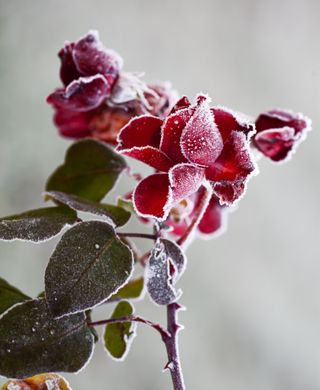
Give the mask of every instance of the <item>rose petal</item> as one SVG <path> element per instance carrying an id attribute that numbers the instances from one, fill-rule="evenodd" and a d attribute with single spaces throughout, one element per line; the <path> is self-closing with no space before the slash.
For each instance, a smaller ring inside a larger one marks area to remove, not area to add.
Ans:
<path id="1" fill-rule="evenodd" d="M 107 50 L 100 41 L 98 31 L 90 31 L 85 37 L 76 42 L 73 52 L 74 61 L 80 73 L 87 76 L 99 74 L 113 76 L 113 82 L 116 79 L 123 63 L 122 58 L 115 52 L 111 50 Z"/>
<path id="2" fill-rule="evenodd" d="M 73 58 L 72 52 L 74 47 L 74 43 L 68 43 L 59 51 L 58 55 L 61 61 L 60 72 L 60 76 L 61 80 L 64 84 L 66 86 L 72 82 L 80 77 L 81 77 L 81 75 L 77 69 L 75 64 Z"/>
<path id="3" fill-rule="evenodd" d="M 205 173 L 204 168 L 195 166 L 191 164 L 186 163 L 184 164 L 179 164 L 170 169 L 169 174 L 170 185 L 172 190 L 173 196 L 173 201 L 178 201 L 191 195 L 197 191 L 201 185 L 204 179 Z"/>
<path id="4" fill-rule="evenodd" d="M 54 115 L 54 122 L 56 126 L 57 126 L 59 130 L 61 135 L 70 138 L 82 138 L 90 135 L 90 131 L 89 126 L 91 119 L 95 112 L 93 111 L 83 112 L 67 111 L 69 110 L 58 109 Z"/>
<path id="5" fill-rule="evenodd" d="M 187 108 L 191 106 L 191 104 L 189 100 L 186 96 L 183 96 L 183 97 L 179 99 L 175 105 L 173 107 L 170 113 L 171 114 L 172 114 L 182 109 L 183 109 Z"/>
<path id="6" fill-rule="evenodd" d="M 223 143 L 222 138 L 216 125 L 209 107 L 207 99 L 203 100 L 201 96 L 196 108 L 191 118 L 186 125 L 181 136 L 181 148 L 184 155 L 190 162 L 204 166 L 209 166 L 213 164 L 220 154 L 223 148 Z"/>
<path id="7" fill-rule="evenodd" d="M 154 147 L 150 146 L 146 146 L 142 147 L 135 147 L 128 149 L 121 150 L 121 153 L 145 163 L 159 171 L 164 172 L 168 172 L 170 168 L 174 166 L 174 162 L 167 157 L 164 153 Z"/>
<path id="8" fill-rule="evenodd" d="M 137 211 L 141 216 L 148 217 L 152 217 L 156 218 L 160 220 L 164 220 L 167 216 L 169 212 L 171 204 L 172 196 L 171 190 L 169 186 L 169 178 L 167 174 L 161 173 L 149 176 L 141 181 L 136 188 L 133 194 L 133 202 L 135 207 Z"/>
<path id="9" fill-rule="evenodd" d="M 245 134 L 235 131 L 233 131 L 224 146 L 222 153 L 212 166 L 206 169 L 206 177 L 208 180 L 216 182 L 221 181 L 228 181 L 232 182 L 246 177 L 252 173 L 255 169 L 254 161 L 250 153 Z"/>
<path id="10" fill-rule="evenodd" d="M 121 109 L 112 108 L 108 107 L 104 107 L 104 109 L 94 115 L 90 123 L 90 128 L 92 137 L 107 142 L 114 144 L 117 144 L 117 138 L 120 131 L 130 120 L 133 117 L 130 113 Z"/>
<path id="11" fill-rule="evenodd" d="M 152 146 L 157 148 L 160 142 L 161 126 L 163 122 L 162 120 L 156 117 L 147 115 L 145 115 L 132 119 L 122 130 L 119 135 L 118 140 L 119 144 L 118 146 L 118 150 L 129 149 L 133 147 Z"/>
<path id="12" fill-rule="evenodd" d="M 243 118 L 240 117 L 240 115 L 235 113 L 228 109 L 220 107 L 215 107 L 211 109 L 211 110 L 214 115 L 214 120 L 224 141 L 227 140 L 233 130 L 240 131 L 247 135 L 248 135 L 254 131 L 254 124 L 249 121 L 247 121 Z"/>
<path id="13" fill-rule="evenodd" d="M 294 129 L 291 127 L 282 127 L 284 128 L 266 130 L 261 132 L 256 135 L 254 142 L 258 149 L 267 157 L 276 162 L 280 161 L 285 160 L 292 149 L 296 140 L 295 141 Z"/>
<path id="14" fill-rule="evenodd" d="M 277 110 L 275 109 L 259 115 L 258 119 L 256 121 L 256 129 L 258 133 L 264 130 L 271 129 L 277 129 L 286 126 L 291 127 L 295 130 L 295 134 L 300 133 L 308 127 L 309 123 L 309 119 L 304 116 L 300 113 L 296 114 L 293 113 L 288 110 Z"/>
<path id="15" fill-rule="evenodd" d="M 150 91 L 146 91 L 144 94 L 147 101 L 150 107 L 149 111 L 151 114 L 162 118 L 168 115 L 178 97 L 177 91 L 173 89 L 171 83 L 167 82 L 161 82 L 156 82 L 150 83 L 146 85 Z M 149 93 L 152 91 L 153 93 Z"/>
<path id="16" fill-rule="evenodd" d="M 246 188 L 246 185 L 245 180 L 240 180 L 230 183 L 217 183 L 213 185 L 213 188 L 214 192 L 218 197 L 220 201 L 220 204 L 232 205 L 235 201 L 240 199 L 244 193 Z"/>
<path id="17" fill-rule="evenodd" d="M 75 111 L 88 111 L 99 106 L 110 93 L 111 87 L 107 80 L 100 75 L 89 77 L 82 77 L 68 85 L 66 89 L 58 89 L 47 97 L 47 102 L 58 108 L 62 108 L 66 110 Z"/>
<path id="18" fill-rule="evenodd" d="M 180 145 L 180 141 L 181 135 L 187 123 L 190 119 L 192 114 L 192 110 L 188 108 L 187 109 L 183 109 L 175 113 L 168 116 L 162 128 L 162 132 L 160 145 L 160 149 L 165 153 L 173 160 L 177 162 L 187 162 L 187 160 L 181 151 Z"/>
<path id="19" fill-rule="evenodd" d="M 215 195 L 213 195 L 207 208 L 198 226 L 198 230 L 203 234 L 207 235 L 211 234 L 216 233 L 222 228 L 223 224 L 223 207 L 220 205 L 219 200 Z"/>
<path id="20" fill-rule="evenodd" d="M 281 110 L 273 110 L 262 114 L 257 118 L 256 125 L 257 133 L 254 138 L 254 145 L 267 157 L 276 162 L 283 161 L 287 159 L 295 151 L 297 146 L 305 139 L 306 134 L 311 128 L 311 122 L 309 118 L 305 117 L 301 114 L 295 114 L 289 111 Z"/>

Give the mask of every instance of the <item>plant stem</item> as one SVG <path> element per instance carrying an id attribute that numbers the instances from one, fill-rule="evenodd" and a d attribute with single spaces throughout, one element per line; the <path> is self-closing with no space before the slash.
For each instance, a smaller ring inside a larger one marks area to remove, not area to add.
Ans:
<path id="1" fill-rule="evenodd" d="M 117 323 L 134 322 L 138 322 L 143 323 L 150 326 L 154 329 L 158 331 L 161 336 L 162 339 L 165 343 L 166 339 L 170 338 L 170 333 L 164 329 L 163 329 L 161 325 L 145 319 L 143 317 L 137 316 L 122 316 L 124 317 L 113 318 L 92 322 L 87 322 L 87 325 L 92 327 L 100 325 L 104 325 Z"/>
<path id="2" fill-rule="evenodd" d="M 135 233 L 125 233 L 127 232 L 121 233 L 123 232 L 117 232 L 117 235 L 120 237 L 128 237 L 143 238 L 155 240 L 157 239 L 157 235 L 153 234 Z"/>
<path id="3" fill-rule="evenodd" d="M 165 343 L 169 360 L 166 366 L 170 371 L 174 390 L 185 390 L 185 386 L 183 376 L 180 360 L 178 345 L 178 333 L 181 328 L 178 322 L 178 310 L 182 308 L 179 304 L 175 302 L 167 306 L 167 314 L 168 332 L 170 333 L 171 337 L 165 340 Z M 198 202 L 197 208 L 194 213 L 194 218 L 183 235 L 177 240 L 177 244 L 181 246 L 185 243 L 196 228 L 201 220 L 205 211 L 209 204 L 212 194 L 212 189 L 209 183 L 205 183 L 203 192 Z"/>
<path id="4" fill-rule="evenodd" d="M 183 245 L 194 231 L 198 225 L 201 220 L 206 209 L 209 204 L 213 192 L 209 183 L 205 183 L 203 192 L 200 197 L 197 207 L 194 213 L 194 217 L 192 221 L 183 235 L 177 240 L 177 244 L 181 246 L 182 245 Z"/>
<path id="5" fill-rule="evenodd" d="M 178 345 L 178 334 L 181 328 L 178 322 L 177 314 L 181 306 L 177 303 L 173 302 L 167 306 L 167 314 L 168 332 L 170 333 L 170 337 L 164 340 L 166 346 L 168 358 L 168 362 L 165 368 L 169 369 L 170 371 L 174 390 L 185 390 L 185 386 L 181 366 Z"/>

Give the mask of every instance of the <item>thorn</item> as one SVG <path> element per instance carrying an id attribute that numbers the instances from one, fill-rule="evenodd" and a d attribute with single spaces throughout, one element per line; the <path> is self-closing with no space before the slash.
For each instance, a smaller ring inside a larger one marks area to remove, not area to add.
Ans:
<path id="1" fill-rule="evenodd" d="M 172 361 L 168 361 L 164 367 L 163 370 L 164 373 L 167 369 L 168 370 L 172 371 L 174 367 L 173 367 L 174 365 Z"/>

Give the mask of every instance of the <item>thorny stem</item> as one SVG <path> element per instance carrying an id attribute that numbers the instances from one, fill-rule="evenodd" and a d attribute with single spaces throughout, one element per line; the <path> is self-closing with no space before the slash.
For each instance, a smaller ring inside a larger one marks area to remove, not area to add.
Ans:
<path id="1" fill-rule="evenodd" d="M 126 317 L 91 323 L 90 325 L 95 325 L 119 322 L 127 322 L 128 320 L 146 323 L 150 325 L 160 333 L 167 350 L 168 362 L 165 367 L 165 369 L 169 369 L 171 376 L 174 390 L 185 390 L 185 386 L 183 376 L 180 360 L 178 344 L 178 334 L 181 328 L 181 327 L 178 323 L 178 312 L 181 307 L 178 303 L 174 302 L 167 306 L 167 330 L 164 330 L 160 325 L 151 323 L 140 317 Z M 177 244 L 181 246 L 186 243 L 186 242 L 198 225 L 210 201 L 212 194 L 212 188 L 208 183 L 204 183 L 204 190 L 200 198 L 196 209 L 194 213 L 194 217 L 184 234 L 177 240 Z M 155 234 L 121 233 L 117 235 L 121 236 L 157 239 L 161 233 L 159 227 L 155 226 L 154 231 Z M 150 255 L 150 250 L 138 260 L 142 266 L 145 266 Z"/>
<path id="2" fill-rule="evenodd" d="M 92 327 L 100 325 L 104 325 L 117 323 L 134 322 L 138 322 L 143 323 L 150 326 L 154 329 L 158 331 L 163 341 L 167 340 L 170 336 L 169 332 L 164 329 L 161 325 L 148 320 L 143 318 L 144 317 L 136 316 L 122 316 L 124 317 L 113 318 L 92 322 L 87 322 L 87 325 Z"/>
<path id="3" fill-rule="evenodd" d="M 178 333 L 181 328 L 178 322 L 177 314 L 181 306 L 175 302 L 167 305 L 167 327 L 171 337 L 165 341 L 167 351 L 168 359 L 169 360 L 166 366 L 170 371 L 174 390 L 185 390 L 185 386 L 183 376 L 180 359 L 178 345 Z M 194 218 L 184 234 L 176 241 L 179 246 L 183 245 L 194 231 L 198 225 L 210 201 L 212 194 L 212 188 L 207 182 L 204 186 L 204 190 L 199 201 L 197 208 L 195 211 Z"/>
<path id="4" fill-rule="evenodd" d="M 177 244 L 181 246 L 182 245 L 187 241 L 190 236 L 194 231 L 198 225 L 202 218 L 204 213 L 206 210 L 211 198 L 213 192 L 211 186 L 207 183 L 205 184 L 204 185 L 204 190 L 199 201 L 197 208 L 194 213 L 194 217 L 192 221 L 183 235 L 177 240 Z"/>
<path id="5" fill-rule="evenodd" d="M 157 239 L 157 235 L 153 234 L 137 233 L 131 233 L 121 232 L 117 232 L 117 235 L 120 237 L 126 237 L 143 238 L 155 240 Z"/>
<path id="6" fill-rule="evenodd" d="M 170 337 L 165 340 L 165 344 L 167 351 L 168 358 L 168 362 L 165 368 L 170 370 L 173 386 L 174 390 L 185 390 L 185 386 L 182 372 L 179 354 L 178 343 L 178 333 L 181 328 L 178 322 L 177 314 L 181 306 L 177 303 L 173 302 L 167 306 L 167 320 L 168 332 L 170 333 Z"/>

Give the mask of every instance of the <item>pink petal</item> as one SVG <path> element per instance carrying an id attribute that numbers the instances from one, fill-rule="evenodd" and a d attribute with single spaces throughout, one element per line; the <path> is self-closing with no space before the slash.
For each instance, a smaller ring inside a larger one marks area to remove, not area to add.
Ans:
<path id="1" fill-rule="evenodd" d="M 276 162 L 283 161 L 287 159 L 296 149 L 297 146 L 305 139 L 307 131 L 311 129 L 311 120 L 301 114 L 295 114 L 289 111 L 283 110 L 273 110 L 268 112 L 261 114 L 256 121 L 256 127 L 257 133 L 254 138 L 254 145 L 267 157 Z"/>
<path id="2" fill-rule="evenodd" d="M 203 234 L 207 235 L 211 234 L 216 233 L 223 227 L 223 207 L 220 205 L 219 200 L 215 195 L 213 195 L 207 208 L 198 226 L 198 230 Z"/>
<path id="3" fill-rule="evenodd" d="M 206 169 L 206 178 L 211 181 L 215 182 L 224 181 L 228 181 L 232 182 L 246 177 L 252 173 L 255 169 L 255 165 L 249 150 L 245 134 L 235 131 L 233 131 L 224 146 L 222 153 L 212 166 Z"/>
<path id="4" fill-rule="evenodd" d="M 99 106 L 110 93 L 111 87 L 107 80 L 100 75 L 89 77 L 82 77 L 68 85 L 66 89 L 58 89 L 47 97 L 47 102 L 58 108 L 73 111 L 89 111 Z"/>
<path id="5" fill-rule="evenodd" d="M 147 115 L 144 115 L 139 117 L 133 118 L 122 130 L 119 135 L 118 140 L 119 144 L 117 150 L 128 149 L 135 147 L 149 146 L 158 147 L 160 142 L 162 120 L 156 117 Z"/>
<path id="6" fill-rule="evenodd" d="M 213 164 L 220 154 L 223 148 L 223 143 L 222 138 L 216 125 L 209 107 L 207 99 L 201 97 L 191 118 L 184 128 L 181 137 L 181 146 L 183 154 L 190 162 L 204 166 L 209 166 Z"/>
<path id="7" fill-rule="evenodd" d="M 204 168 L 195 166 L 187 163 L 183 164 L 176 165 L 169 171 L 169 175 L 170 185 L 172 190 L 173 196 L 173 201 L 178 201 L 191 195 L 197 191 L 203 182 L 205 176 L 205 172 Z"/>
<path id="8" fill-rule="evenodd" d="M 170 168 L 174 165 L 174 162 L 167 157 L 164 153 L 154 147 L 150 146 L 144 146 L 142 147 L 134 147 L 130 149 L 124 149 L 120 151 L 121 153 L 145 163 L 159 171 L 164 172 L 168 172 Z"/>
<path id="9" fill-rule="evenodd" d="M 65 86 L 69 84 L 73 81 L 81 77 L 81 75 L 77 69 L 75 64 L 73 58 L 72 52 L 74 47 L 74 43 L 68 43 L 59 51 L 58 55 L 61 61 L 60 72 L 60 77 Z"/>
<path id="10" fill-rule="evenodd" d="M 180 145 L 180 141 L 181 135 L 187 123 L 190 119 L 192 114 L 192 109 L 186 108 L 168 116 L 165 122 L 162 129 L 162 133 L 160 145 L 160 149 L 165 153 L 173 160 L 177 162 L 187 162 L 187 160 L 181 151 Z"/>
<path id="11" fill-rule="evenodd" d="M 76 42 L 73 52 L 74 61 L 80 73 L 87 76 L 100 74 L 113 76 L 113 82 L 116 79 L 122 66 L 122 58 L 114 51 L 105 49 L 99 38 L 98 31 L 90 31 L 85 37 Z"/>
<path id="12" fill-rule="evenodd" d="M 133 202 L 137 211 L 141 216 L 146 217 L 153 217 L 162 220 L 166 218 L 170 209 L 172 196 L 170 187 L 169 186 L 169 178 L 167 174 L 161 173 L 149 176 L 141 181 L 136 188 L 133 194 Z"/>
<path id="13" fill-rule="evenodd" d="M 211 109 L 211 110 L 214 115 L 214 120 L 224 141 L 227 140 L 233 130 L 240 131 L 247 135 L 254 130 L 254 124 L 241 118 L 230 110 L 223 108 L 219 107 L 215 107 Z"/>
<path id="14" fill-rule="evenodd" d="M 54 122 L 56 126 L 57 126 L 59 130 L 61 135 L 70 138 L 82 138 L 90 135 L 89 125 L 92 117 L 95 113 L 94 111 L 82 112 L 70 111 L 59 109 L 54 113 Z"/>

